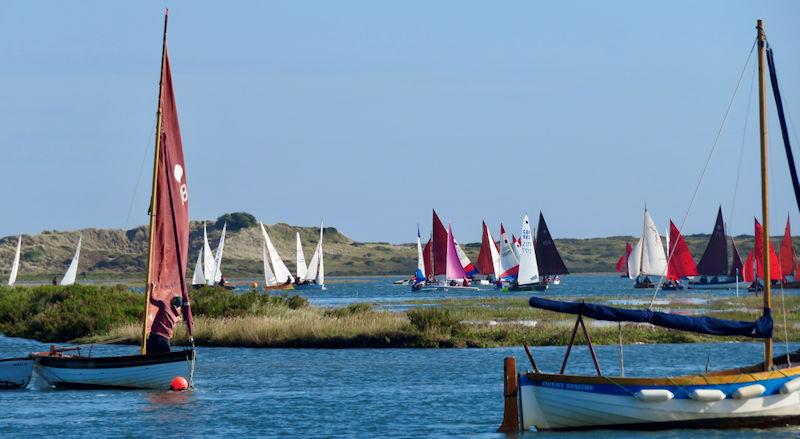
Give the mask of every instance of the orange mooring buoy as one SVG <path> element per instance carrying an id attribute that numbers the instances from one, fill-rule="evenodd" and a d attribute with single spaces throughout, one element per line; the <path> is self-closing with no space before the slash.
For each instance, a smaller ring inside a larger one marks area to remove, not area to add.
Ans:
<path id="1" fill-rule="evenodd" d="M 257 282 L 253 282 L 252 281 L 251 286 L 253 289 L 257 289 L 258 288 L 258 284 Z"/>
<path id="2" fill-rule="evenodd" d="M 177 391 L 182 391 L 188 389 L 188 383 L 186 379 L 181 376 L 177 376 L 172 379 L 170 386 L 170 390 Z"/>

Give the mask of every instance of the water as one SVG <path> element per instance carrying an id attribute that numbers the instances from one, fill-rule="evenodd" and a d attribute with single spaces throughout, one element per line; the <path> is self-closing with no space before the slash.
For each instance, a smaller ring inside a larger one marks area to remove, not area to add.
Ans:
<path id="1" fill-rule="evenodd" d="M 196 391 L 186 392 L 93 390 L 89 391 L 42 390 L 32 385 L 27 390 L 0 392 L 0 405 L 3 409 L 0 432 L 3 437 L 30 436 L 81 436 L 138 437 L 154 435 L 173 435 L 183 437 L 219 436 L 364 437 L 507 437 L 495 432 L 502 415 L 502 363 L 504 356 L 515 355 L 523 368 L 525 359 L 521 348 L 479 349 L 371 349 L 325 350 L 198 348 Z M 624 347 L 627 375 L 671 375 L 702 371 L 710 355 L 713 369 L 758 362 L 762 353 L 760 343 L 723 343 L 698 345 L 633 345 Z M 797 437 L 800 429 L 790 428 L 765 431 L 753 430 L 723 431 L 670 431 L 646 435 L 650 437 L 731 437 L 743 435 Z M 0 356 L 11 356 L 47 347 L 41 343 L 0 337 Z M 548 371 L 557 370 L 563 355 L 564 347 L 538 347 L 533 350 L 540 367 Z M 575 347 L 567 372 L 592 374 L 594 370 L 585 347 Z M 617 346 L 599 346 L 598 351 L 605 374 L 618 373 Z M 130 346 L 97 346 L 94 355 L 130 354 L 136 349 Z M 601 432 L 606 437 L 641 436 L 645 433 Z M 560 437 L 596 437 L 597 432 L 556 434 Z M 534 437 L 543 433 L 529 432 L 523 436 Z"/>
<path id="2" fill-rule="evenodd" d="M 502 416 L 502 364 L 504 356 L 517 356 L 520 369 L 527 366 L 522 348 L 474 349 L 358 349 L 324 350 L 198 348 L 196 391 L 179 393 L 156 391 L 60 391 L 38 388 L 36 382 L 24 391 L 0 392 L 0 437 L 12 437 L 36 435 L 133 437 L 168 435 L 183 437 L 219 436 L 344 437 L 507 437 L 495 432 Z M 762 357 L 761 343 L 719 343 L 690 345 L 631 345 L 625 347 L 626 376 L 660 376 L 702 372 L 709 358 L 712 370 L 757 363 Z M 356 279 L 347 284 L 333 278 L 326 291 L 313 290 L 295 291 L 321 306 L 340 306 L 355 302 L 369 302 L 388 309 L 403 309 L 405 300 L 433 300 L 449 297 L 529 296 L 529 293 L 506 293 L 489 288 L 469 293 L 412 293 L 409 287 L 392 285 L 390 278 Z M 616 276 L 577 275 L 564 278 L 562 284 L 547 290 L 546 296 L 626 296 L 626 300 L 648 302 L 653 290 L 632 290 L 630 281 Z M 798 437 L 800 428 L 767 430 L 709 431 L 672 431 L 646 434 L 650 437 L 736 437 L 741 436 Z M 0 357 L 18 356 L 47 348 L 46 344 L 0 336 Z M 536 347 L 533 354 L 544 371 L 556 371 L 561 363 L 565 347 Z M 734 295 L 734 291 L 685 291 L 659 293 L 664 304 L 686 302 L 703 304 L 697 294 Z M 576 346 L 567 372 L 593 374 L 594 369 L 585 346 Z M 598 353 L 604 373 L 613 375 L 619 372 L 618 346 L 598 346 Z M 644 436 L 640 433 L 614 431 L 578 433 L 527 433 L 523 436 L 595 437 L 599 434 L 609 437 Z M 119 355 L 136 353 L 132 346 L 94 346 L 92 355 Z M 776 352 L 783 352 L 786 348 L 778 342 Z"/>

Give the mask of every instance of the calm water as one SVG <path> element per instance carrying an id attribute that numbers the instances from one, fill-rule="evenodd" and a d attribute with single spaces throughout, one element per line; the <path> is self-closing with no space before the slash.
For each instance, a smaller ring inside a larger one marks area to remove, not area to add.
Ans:
<path id="1" fill-rule="evenodd" d="M 0 437 L 35 435 L 137 437 L 156 435 L 199 437 L 213 435 L 319 437 L 507 437 L 495 432 L 502 415 L 502 363 L 504 356 L 515 355 L 521 368 L 526 366 L 521 348 L 428 350 L 418 349 L 393 349 L 307 350 L 271 349 L 199 348 L 195 391 L 178 393 L 154 391 L 60 391 L 38 388 L 35 383 L 23 391 L 0 392 Z M 709 358 L 713 369 L 757 363 L 762 355 L 760 343 L 722 343 L 697 345 L 633 345 L 625 347 L 626 375 L 672 375 L 703 371 Z M 441 298 L 439 294 L 413 294 L 407 286 L 393 286 L 390 279 L 381 278 L 347 285 L 331 283 L 327 292 L 303 291 L 314 303 L 333 307 L 356 301 L 367 301 L 388 306 L 413 298 Z M 624 295 L 649 299 L 651 292 L 632 291 L 629 282 L 613 276 L 571 276 L 547 295 Z M 720 431 L 670 431 L 646 436 L 676 438 L 681 437 L 800 436 L 800 429 Z M 16 356 L 46 348 L 45 344 L 0 336 L 0 357 Z M 563 357 L 564 347 L 536 347 L 533 352 L 543 370 L 556 371 Z M 591 374 L 595 372 L 584 347 L 575 347 L 567 372 Z M 602 346 L 598 349 L 604 373 L 619 373 L 618 346 Z M 134 354 L 134 346 L 95 346 L 94 355 Z M 523 436 L 597 437 L 597 432 L 574 434 L 544 434 L 532 432 Z M 606 437 L 644 436 L 627 432 L 601 432 Z M 470 296 L 509 295 L 487 288 Z M 676 297 L 675 293 L 660 293 L 659 298 Z M 685 291 L 677 293 L 686 298 L 694 293 Z M 784 345 L 778 344 L 776 350 L 783 353 Z"/>

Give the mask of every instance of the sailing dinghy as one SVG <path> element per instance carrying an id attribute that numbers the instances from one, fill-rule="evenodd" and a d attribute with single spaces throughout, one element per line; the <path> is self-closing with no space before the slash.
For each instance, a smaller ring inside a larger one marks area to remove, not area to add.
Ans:
<path id="1" fill-rule="evenodd" d="M 18 272 L 20 260 L 22 235 L 19 235 L 14 257 L 13 259 L 11 268 L 7 285 L 10 286 L 14 286 L 15 284 Z"/>
<path id="2" fill-rule="evenodd" d="M 629 277 L 628 268 L 628 260 L 632 251 L 632 247 L 630 243 L 626 241 L 626 249 L 624 254 L 620 258 L 616 264 L 616 272 L 620 273 L 620 277 L 627 278 Z"/>
<path id="3" fill-rule="evenodd" d="M 317 289 L 326 290 L 324 274 L 323 234 L 325 229 L 321 223 L 319 231 L 319 240 L 311 260 L 307 268 L 306 277 L 303 282 L 296 285 L 296 289 Z"/>
<path id="4" fill-rule="evenodd" d="M 209 244 L 206 225 L 204 221 L 203 226 L 203 247 L 198 251 L 198 255 L 192 280 L 192 286 L 198 288 L 203 285 L 207 285 L 211 286 L 220 281 L 222 277 L 221 268 L 217 266 L 217 259 L 212 252 Z M 218 257 L 221 266 L 222 253 L 223 249 L 227 223 L 225 223 L 217 250 Z"/>
<path id="5" fill-rule="evenodd" d="M 727 237 L 722 211 L 720 206 L 711 236 L 704 252 L 696 267 L 699 275 L 689 277 L 689 289 L 735 289 L 742 279 L 741 264 L 738 269 L 735 265 L 736 255 L 734 259 L 734 266 L 729 268 Z M 742 287 L 746 286 L 742 283 Z"/>
<path id="6" fill-rule="evenodd" d="M 655 286 L 649 277 L 652 276 L 659 278 L 666 273 L 667 265 L 667 260 L 663 245 L 658 231 L 649 212 L 646 208 L 644 214 L 644 223 L 642 235 L 633 248 L 631 255 L 628 260 L 628 271 L 630 279 L 635 279 L 634 288 L 651 288 Z"/>
<path id="7" fill-rule="evenodd" d="M 680 284 L 680 280 L 692 276 L 696 276 L 698 272 L 691 253 L 681 233 L 670 219 L 670 225 L 667 246 L 669 253 L 666 277 L 666 281 L 662 284 L 661 289 L 667 291 L 682 290 L 683 286 Z"/>
<path id="8" fill-rule="evenodd" d="M 82 241 L 82 235 L 81 235 L 78 242 L 75 253 L 66 272 L 62 279 L 60 283 L 61 286 L 67 286 L 75 284 L 76 279 L 77 275 L 80 256 Z"/>
<path id="9" fill-rule="evenodd" d="M 478 259 L 478 272 L 486 276 L 488 282 L 493 283 L 498 281 L 502 272 L 501 267 L 500 253 L 494 240 L 485 222 L 482 222 L 482 239 Z"/>
<path id="10" fill-rule="evenodd" d="M 534 245 L 534 252 L 536 256 L 542 286 L 545 290 L 549 284 L 560 285 L 560 275 L 570 274 L 550 234 L 549 229 L 545 221 L 542 213 L 540 212 Z"/>
<path id="11" fill-rule="evenodd" d="M 544 291 L 547 285 L 541 281 L 537 257 L 534 248 L 531 229 L 528 216 L 526 213 L 523 219 L 521 235 L 519 242 L 519 269 L 517 279 L 508 287 L 508 291 Z"/>
<path id="12" fill-rule="evenodd" d="M 529 301 L 530 307 L 578 316 L 559 373 L 544 373 L 538 366 L 531 351 L 527 350 L 533 371 L 517 374 L 515 358 L 505 358 L 505 412 L 500 431 L 513 432 L 534 427 L 538 430 L 626 429 L 653 430 L 676 428 L 747 428 L 782 427 L 800 423 L 800 354 L 787 352 L 776 357 L 773 353 L 773 322 L 771 314 L 771 284 L 764 284 L 763 314 L 754 321 L 734 321 L 701 316 L 687 316 L 654 311 L 650 309 L 636 310 L 579 302 L 566 302 L 533 297 Z M 763 362 L 750 366 L 692 375 L 640 378 L 604 375 L 583 321 L 584 317 L 602 321 L 646 323 L 661 327 L 710 335 L 748 337 L 764 342 Z M 766 104 L 763 69 L 766 42 L 760 19 L 757 39 L 759 70 L 761 174 L 762 194 L 767 194 Z M 573 375 L 564 373 L 578 327 L 583 330 L 597 375 Z M 768 196 L 761 199 L 763 220 L 761 256 L 764 276 L 769 279 L 773 265 L 769 255 L 768 212 Z M 800 202 L 800 184 L 794 184 L 795 194 Z M 773 92 L 777 93 L 777 82 L 773 80 Z M 794 173 L 794 161 L 789 161 L 790 168 Z M 770 58 L 770 68 L 774 73 L 774 65 Z"/>
<path id="13" fill-rule="evenodd" d="M 148 354 L 146 342 L 155 322 L 166 326 L 158 329 L 172 332 L 181 318 L 185 324 L 192 344 L 192 317 L 185 275 L 189 240 L 189 220 L 187 178 L 175 99 L 173 92 L 166 38 L 167 18 L 165 13 L 161 74 L 158 103 L 154 171 L 150 210 L 148 266 L 141 349 L 138 355 L 99 357 L 85 356 L 79 348 L 58 348 L 54 346 L 47 352 L 34 354 L 36 373 L 51 386 L 58 388 L 130 388 L 169 389 L 171 380 L 178 376 L 186 377 L 192 387 L 195 357 L 194 347 L 176 352 Z"/>
<path id="14" fill-rule="evenodd" d="M 479 288 L 470 286 L 469 279 L 458 255 L 452 233 L 452 228 L 448 226 L 446 238 L 447 245 L 445 279 L 445 285 L 435 287 L 436 290 L 441 291 L 459 290 L 462 291 L 477 291 Z"/>
<path id="15" fill-rule="evenodd" d="M 281 259 L 268 234 L 262 222 L 259 222 L 264 241 L 263 246 L 263 259 L 265 279 L 265 283 L 264 290 L 283 290 L 294 289 L 294 279 L 289 270 Z M 271 263 L 272 269 L 269 268 Z"/>

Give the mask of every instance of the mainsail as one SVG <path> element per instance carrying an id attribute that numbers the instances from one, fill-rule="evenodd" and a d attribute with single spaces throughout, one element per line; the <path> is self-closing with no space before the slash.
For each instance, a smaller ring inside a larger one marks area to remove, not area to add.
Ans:
<path id="1" fill-rule="evenodd" d="M 307 267 L 306 279 L 312 280 L 317 278 L 318 269 L 319 265 L 320 249 L 320 244 L 318 243 L 313 254 L 311 259 Z"/>
<path id="2" fill-rule="evenodd" d="M 60 283 L 60 285 L 64 286 L 73 285 L 76 280 L 82 242 L 82 236 L 80 236 L 77 246 L 76 251 L 66 272 Z"/>
<path id="3" fill-rule="evenodd" d="M 417 268 L 415 272 L 415 281 L 418 283 L 425 281 L 425 261 L 424 259 L 420 233 L 419 229 L 418 227 L 417 248 L 417 255 L 418 261 Z"/>
<path id="4" fill-rule="evenodd" d="M 146 341 L 154 322 L 164 325 L 157 330 L 168 332 L 170 337 L 174 327 L 182 313 L 190 338 L 192 333 L 192 319 L 187 285 L 185 279 L 189 242 L 189 211 L 187 177 L 168 53 L 165 28 L 162 59 L 162 68 L 159 94 L 152 202 L 150 209 L 150 244 L 148 260 L 148 272 L 145 319 L 143 324 L 142 353 L 146 353 Z"/>
<path id="5" fill-rule="evenodd" d="M 203 247 L 202 251 L 203 259 L 203 275 L 205 280 L 210 280 L 214 275 L 215 266 L 215 262 L 213 254 L 208 240 L 206 223 L 204 221 L 203 226 Z"/>
<path id="6" fill-rule="evenodd" d="M 15 284 L 19 266 L 21 250 L 21 244 L 22 234 L 18 238 L 18 242 L 16 248 L 15 255 L 13 260 L 11 269 L 8 281 L 8 285 L 12 286 Z"/>
<path id="7" fill-rule="evenodd" d="M 495 242 L 485 222 L 482 222 L 482 240 L 478 258 L 478 271 L 482 274 L 487 275 L 493 275 L 495 279 L 499 279 L 501 272 L 500 255 Z"/>
<path id="8" fill-rule="evenodd" d="M 681 233 L 671 220 L 670 223 L 670 232 L 669 234 L 671 245 L 669 249 L 670 254 L 667 273 L 667 277 L 676 280 L 683 277 L 694 276 L 698 274 L 697 268 L 693 260 L 692 255 Z"/>
<path id="9" fill-rule="evenodd" d="M 450 226 L 448 226 L 446 238 L 447 245 L 446 264 L 446 280 L 462 280 L 467 278 L 466 274 L 458 256 L 452 234 L 452 230 Z"/>
<path id="10" fill-rule="evenodd" d="M 307 271 L 307 267 L 303 251 L 302 246 L 301 240 L 299 232 L 296 232 L 296 256 L 297 278 L 302 281 L 306 279 Z"/>
<path id="11" fill-rule="evenodd" d="M 433 276 L 432 264 L 431 259 L 431 254 L 432 240 L 430 237 L 423 249 L 423 258 L 425 266 L 425 271 L 424 271 L 426 278 L 432 278 Z"/>
<path id="12" fill-rule="evenodd" d="M 192 285 L 204 285 L 205 283 L 204 270 L 202 257 L 203 255 L 203 250 L 198 251 L 197 261 L 195 266 L 194 273 L 192 279 Z"/>
<path id="13" fill-rule="evenodd" d="M 501 270 L 500 279 L 509 280 L 516 280 L 519 270 L 519 261 L 513 249 L 514 244 L 510 241 L 501 222 L 500 231 L 500 243 L 501 241 L 500 254 Z"/>
<path id="14" fill-rule="evenodd" d="M 755 221 L 755 241 L 754 256 L 756 268 L 756 276 L 760 279 L 764 279 L 763 268 L 763 228 L 756 218 Z M 774 246 L 769 242 L 770 274 L 770 279 L 773 281 L 778 281 L 782 279 L 781 265 L 774 250 Z M 747 264 L 745 262 L 745 271 L 748 271 Z"/>
<path id="15" fill-rule="evenodd" d="M 519 285 L 528 285 L 540 282 L 540 274 L 537 262 L 537 256 L 534 250 L 531 228 L 529 222 L 529 216 L 525 214 L 523 220 L 520 241 L 520 254 L 518 278 L 517 280 Z"/>
<path id="16" fill-rule="evenodd" d="M 275 276 L 270 268 L 268 260 L 268 254 L 267 249 L 266 242 L 262 242 L 262 253 L 263 269 L 265 281 L 265 286 L 276 286 L 278 283 Z"/>
<path id="17" fill-rule="evenodd" d="M 720 206 L 713 231 L 706 248 L 697 266 L 697 270 L 700 275 L 714 276 L 727 274 L 729 272 L 728 263 L 727 243 L 722 212 Z"/>
<path id="18" fill-rule="evenodd" d="M 223 254 L 226 234 L 227 222 L 225 222 L 222 231 L 219 243 L 216 252 L 214 259 L 214 263 L 213 276 L 207 279 L 209 285 L 217 284 L 221 281 L 222 275 L 221 266 L 221 262 Z"/>
<path id="19" fill-rule="evenodd" d="M 294 279 L 290 272 L 280 257 L 262 223 L 260 223 L 262 234 L 267 247 L 270 260 L 277 282 L 281 284 L 289 283 L 293 283 Z"/>
<path id="20" fill-rule="evenodd" d="M 551 236 L 547 225 L 541 212 L 540 212 L 537 229 L 534 249 L 537 260 L 540 275 L 553 275 L 570 274 L 564 263 Z"/>
<path id="21" fill-rule="evenodd" d="M 320 226 L 318 249 L 319 249 L 319 265 L 317 274 L 316 279 L 318 285 L 325 289 L 324 259 L 323 242 L 323 234 L 324 228 L 322 222 Z"/>
<path id="22" fill-rule="evenodd" d="M 433 213 L 432 228 L 432 242 L 433 264 L 433 275 L 446 274 L 447 248 L 447 232 L 434 209 Z"/>
<path id="23" fill-rule="evenodd" d="M 667 260 L 663 245 L 658 231 L 650 215 L 648 210 L 645 209 L 643 234 L 637 243 L 633 250 L 628 264 L 630 277 L 634 278 L 641 275 L 646 276 L 661 276 L 666 273 L 667 265 Z"/>

